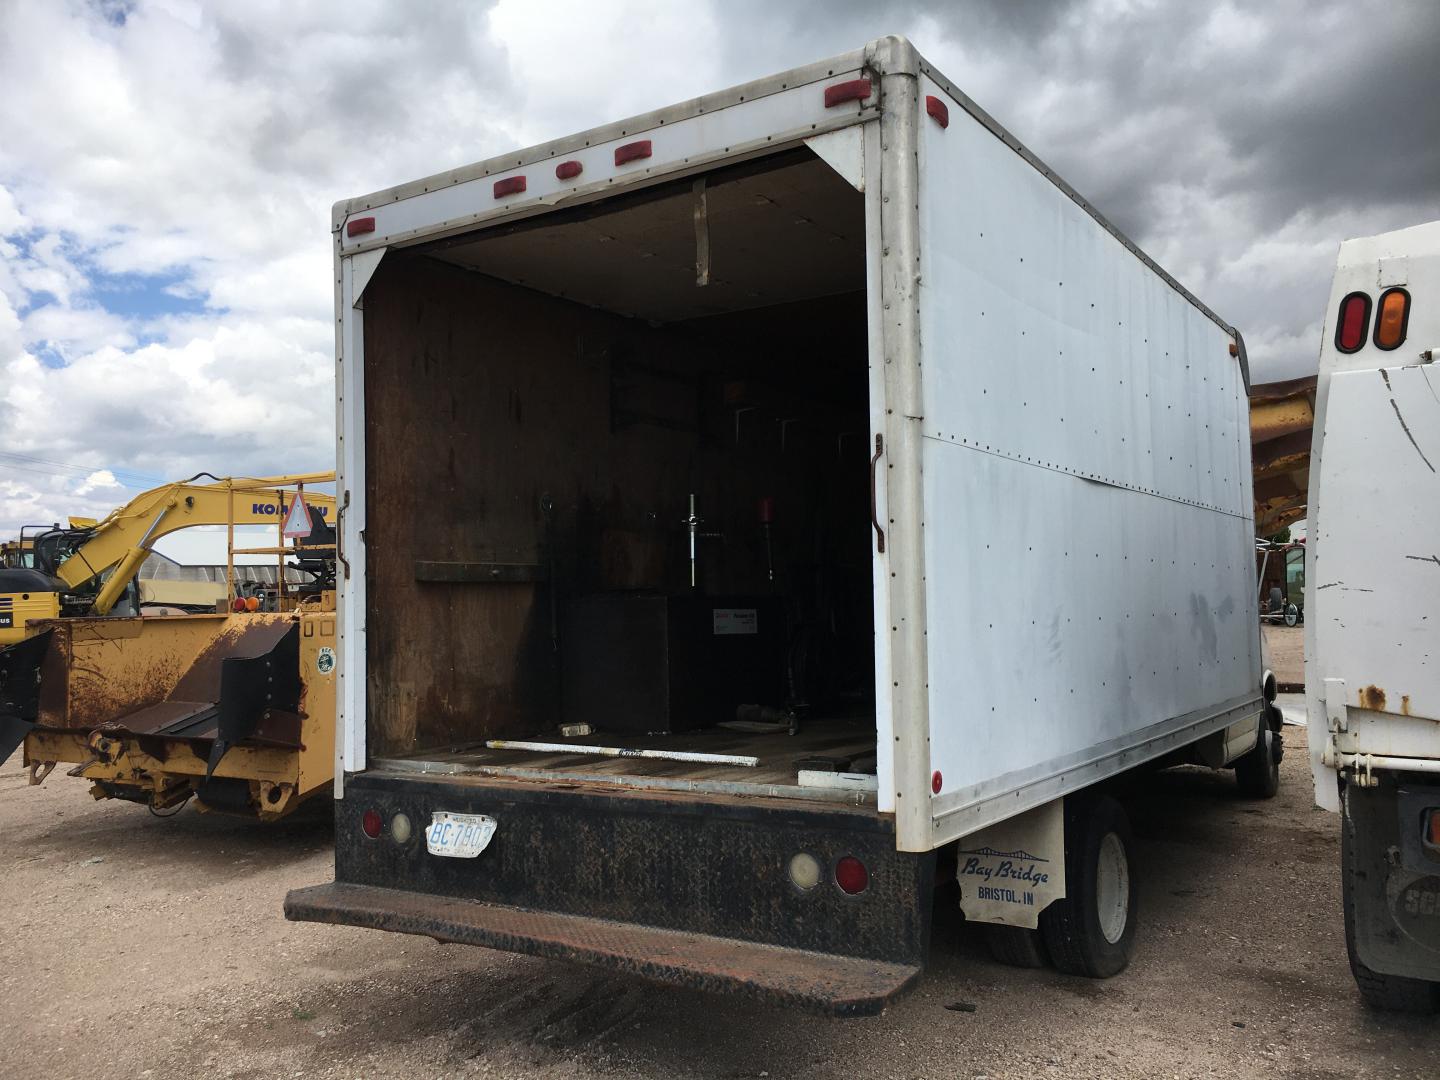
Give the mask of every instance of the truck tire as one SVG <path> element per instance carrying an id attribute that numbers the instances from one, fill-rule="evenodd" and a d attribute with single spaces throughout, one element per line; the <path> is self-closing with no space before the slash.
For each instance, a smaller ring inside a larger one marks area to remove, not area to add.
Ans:
<path id="1" fill-rule="evenodd" d="M 1043 939 L 1039 930 L 996 924 L 985 924 L 984 930 L 987 944 L 994 959 L 1003 964 L 1014 967 L 1035 969 L 1047 966 L 1048 962 Z"/>
<path id="2" fill-rule="evenodd" d="M 1065 847 L 1066 897 L 1051 904 L 1040 916 L 1040 930 L 1052 963 L 1061 972 L 1103 979 L 1115 975 L 1128 965 L 1134 941 L 1138 898 L 1135 877 L 1131 870 L 1132 833 L 1125 812 L 1112 797 L 1067 798 Z"/>
<path id="3" fill-rule="evenodd" d="M 1374 972 L 1358 958 L 1356 946 L 1353 870 L 1354 856 L 1350 824 L 1342 820 L 1341 868 L 1342 878 L 1342 903 L 1347 954 L 1353 977 L 1362 999 L 1367 1006 L 1380 1011 L 1419 1014 L 1434 1013 L 1440 1006 L 1440 985 L 1425 980 Z"/>
<path id="4" fill-rule="evenodd" d="M 1280 734 L 1272 729 L 1266 720 L 1262 718 L 1260 735 L 1254 747 L 1235 762 L 1234 768 L 1239 790 L 1246 797 L 1260 799 L 1273 798 L 1279 791 Z"/>

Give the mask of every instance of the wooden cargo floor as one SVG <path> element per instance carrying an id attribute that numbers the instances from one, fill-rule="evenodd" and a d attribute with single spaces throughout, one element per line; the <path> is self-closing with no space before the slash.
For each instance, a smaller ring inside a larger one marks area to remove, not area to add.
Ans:
<path id="1" fill-rule="evenodd" d="M 631 757 L 611 757 L 569 753 L 490 749 L 482 745 L 443 751 L 432 751 L 377 763 L 384 767 L 415 771 L 451 773 L 480 772 L 531 772 L 572 775 L 583 778 L 639 778 L 677 782 L 674 786 L 707 784 L 786 787 L 798 785 L 799 764 L 807 758 L 874 756 L 877 740 L 872 718 L 858 719 L 811 719 L 793 736 L 787 733 L 753 733 L 714 728 L 671 734 L 648 735 L 604 732 L 568 739 L 550 731 L 526 736 L 525 741 L 752 756 L 759 759 L 757 766 L 737 766 Z"/>

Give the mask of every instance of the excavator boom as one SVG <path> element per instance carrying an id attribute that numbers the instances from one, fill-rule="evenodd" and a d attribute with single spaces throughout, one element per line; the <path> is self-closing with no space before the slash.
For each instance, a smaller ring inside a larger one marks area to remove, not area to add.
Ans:
<path id="1" fill-rule="evenodd" d="M 155 541 L 172 532 L 199 525 L 277 525 L 282 523 L 295 493 L 285 488 L 334 482 L 334 472 L 260 478 L 229 478 L 210 483 L 176 482 L 143 492 L 95 524 L 92 534 L 54 569 L 54 576 L 71 589 L 77 588 L 113 567 L 114 571 L 96 596 L 93 607 L 96 614 L 107 615 L 149 553 Z M 333 518 L 335 502 L 330 494 L 306 492 L 303 497 L 308 506 L 325 518 Z"/>

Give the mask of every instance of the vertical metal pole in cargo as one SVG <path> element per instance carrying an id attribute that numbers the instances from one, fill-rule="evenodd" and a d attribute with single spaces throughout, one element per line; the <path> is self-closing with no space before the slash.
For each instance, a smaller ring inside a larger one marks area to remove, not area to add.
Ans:
<path id="1" fill-rule="evenodd" d="M 920 375 L 919 305 L 918 124 L 919 107 L 917 61 L 909 44 L 886 38 L 874 59 L 881 73 L 882 300 L 886 406 L 885 469 L 890 589 L 891 681 L 892 716 L 896 741 L 894 767 L 897 848 L 909 851 L 931 850 L 930 771 L 921 459 L 923 410 Z"/>

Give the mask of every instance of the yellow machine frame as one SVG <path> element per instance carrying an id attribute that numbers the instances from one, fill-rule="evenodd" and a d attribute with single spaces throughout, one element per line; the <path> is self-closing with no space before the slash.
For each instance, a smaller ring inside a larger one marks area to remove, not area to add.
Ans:
<path id="1" fill-rule="evenodd" d="M 330 788 L 334 768 L 336 615 L 333 590 L 302 601 L 285 599 L 285 556 L 298 554 L 278 535 L 275 547 L 236 549 L 234 526 L 272 523 L 279 531 L 296 492 L 323 515 L 334 514 L 334 496 L 304 491 L 304 485 L 333 482 L 333 472 L 274 477 L 221 479 L 209 484 L 176 483 L 145 492 L 98 522 L 73 522 L 78 527 L 94 527 L 94 534 L 57 568 L 56 577 L 73 589 L 114 567 L 94 601 L 94 616 L 59 618 L 58 592 L 15 595 L 18 639 L 49 635 L 38 663 L 38 710 L 24 740 L 24 762 L 32 784 L 40 784 L 59 763 L 72 763 L 68 774 L 90 780 L 92 796 L 144 802 L 157 811 L 178 806 L 195 794 L 201 808 L 242 812 L 270 821 L 285 816 L 309 796 Z M 276 555 L 281 610 L 168 616 L 118 617 L 107 615 L 159 536 L 200 524 L 228 524 L 226 598 L 235 600 L 234 557 L 243 553 Z M 222 665 L 260 660 L 293 628 L 298 636 L 299 697 L 271 709 L 265 687 L 257 686 L 259 723 L 232 744 L 220 746 L 224 705 Z M 305 551 L 321 555 L 334 547 L 312 544 Z M 223 804 L 212 801 L 217 790 L 226 792 Z"/>
<path id="2" fill-rule="evenodd" d="M 228 749 L 213 771 L 215 778 L 248 782 L 250 810 L 263 822 L 284 817 L 309 796 L 330 789 L 334 764 L 335 714 L 334 662 L 336 630 L 333 592 L 295 611 L 136 618 L 86 618 L 57 620 L 45 668 L 39 724 L 25 737 L 23 760 L 32 784 L 40 784 L 59 763 L 73 763 L 67 774 L 89 780 L 94 798 L 124 798 L 164 811 L 203 789 L 209 760 L 191 739 L 131 731 L 110 719 L 164 700 L 201 651 L 223 638 L 240 642 L 248 629 L 266 624 L 299 622 L 300 638 L 299 747 L 240 743 Z"/>

